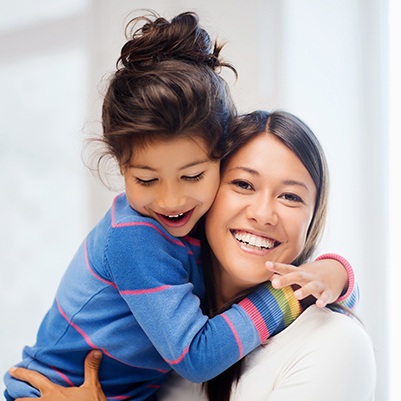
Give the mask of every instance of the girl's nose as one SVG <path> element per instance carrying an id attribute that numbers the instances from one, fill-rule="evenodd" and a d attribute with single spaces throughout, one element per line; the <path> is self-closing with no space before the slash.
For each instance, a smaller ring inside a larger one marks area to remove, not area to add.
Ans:
<path id="1" fill-rule="evenodd" d="M 158 196 L 158 206 L 167 212 L 165 213 L 172 212 L 181 212 L 181 208 L 185 205 L 185 195 L 182 190 L 178 186 L 170 184 L 166 184 L 161 187 Z"/>

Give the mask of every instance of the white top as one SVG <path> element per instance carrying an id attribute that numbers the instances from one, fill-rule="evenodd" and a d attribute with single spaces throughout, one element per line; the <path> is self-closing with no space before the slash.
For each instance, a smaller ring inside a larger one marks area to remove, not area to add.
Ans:
<path id="1" fill-rule="evenodd" d="M 243 373 L 239 382 L 233 389 L 231 401 L 283 401 L 287 400 L 308 401 L 320 400 L 331 401 L 373 401 L 376 382 L 376 365 L 371 339 L 361 325 L 355 320 L 340 313 L 333 312 L 326 308 L 311 306 L 290 326 L 248 355 L 243 364 Z M 174 375 L 159 392 L 160 401 L 207 401 L 200 384 L 194 384 L 176 375 Z"/>

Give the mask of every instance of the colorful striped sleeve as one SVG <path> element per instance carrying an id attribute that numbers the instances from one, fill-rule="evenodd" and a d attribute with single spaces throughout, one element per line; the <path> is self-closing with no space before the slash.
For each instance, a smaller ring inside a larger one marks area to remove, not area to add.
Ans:
<path id="1" fill-rule="evenodd" d="M 293 291 L 291 287 L 286 287 L 282 289 L 277 289 L 273 288 L 270 281 L 265 284 L 242 300 L 239 304 L 247 313 L 257 329 L 261 342 L 283 330 L 288 326 L 299 316 L 302 311 L 300 303 L 293 295 Z"/>
<path id="2" fill-rule="evenodd" d="M 326 259 L 332 259 L 337 261 L 342 264 L 347 273 L 348 279 L 348 287 L 346 292 L 338 298 L 335 302 L 340 304 L 345 307 L 351 310 L 355 310 L 358 305 L 360 296 L 359 287 L 355 279 L 355 275 L 352 267 L 348 260 L 344 257 L 340 255 L 333 253 L 327 253 L 323 254 L 316 258 L 316 261 Z"/>

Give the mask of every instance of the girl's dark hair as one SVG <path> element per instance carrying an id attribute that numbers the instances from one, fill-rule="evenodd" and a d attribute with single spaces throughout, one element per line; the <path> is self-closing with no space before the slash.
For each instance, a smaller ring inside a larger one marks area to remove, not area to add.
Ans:
<path id="1" fill-rule="evenodd" d="M 140 146 L 159 138 L 166 139 L 182 135 L 195 135 L 204 139 L 209 148 L 209 156 L 213 159 L 218 159 L 222 156 L 224 139 L 229 122 L 236 112 L 226 82 L 219 74 L 222 67 L 227 67 L 233 71 L 236 77 L 236 70 L 229 64 L 222 61 L 220 55 L 223 44 L 212 43 L 210 36 L 199 24 L 198 16 L 192 12 L 186 12 L 178 15 L 169 21 L 153 12 L 148 16 L 140 16 L 130 21 L 126 27 L 127 41 L 123 47 L 104 99 L 102 114 L 103 135 L 101 140 L 105 146 L 105 151 L 100 155 L 98 165 L 105 156 L 112 156 L 123 169 L 131 159 L 133 145 Z"/>
<path id="2" fill-rule="evenodd" d="M 285 111 L 275 111 L 271 113 L 264 111 L 256 111 L 241 116 L 232 121 L 227 142 L 227 149 L 221 165 L 223 171 L 226 164 L 243 146 L 258 136 L 264 134 L 273 135 L 297 155 L 309 173 L 317 189 L 317 194 L 313 217 L 309 227 L 304 248 L 301 253 L 291 264 L 298 265 L 305 263 L 311 258 L 323 233 L 327 212 L 328 190 L 328 169 L 325 156 L 318 140 L 308 126 L 295 116 Z M 250 289 L 219 309 L 216 308 L 214 276 L 211 261 L 211 251 L 203 231 L 202 240 L 203 268 L 205 274 L 206 296 L 206 313 L 211 317 L 222 312 L 251 292 L 254 288 Z M 206 383 L 205 388 L 209 401 L 229 401 L 232 385 L 240 380 L 242 359 L 218 376 Z M 270 162 L 266 159 L 266 169 Z"/>

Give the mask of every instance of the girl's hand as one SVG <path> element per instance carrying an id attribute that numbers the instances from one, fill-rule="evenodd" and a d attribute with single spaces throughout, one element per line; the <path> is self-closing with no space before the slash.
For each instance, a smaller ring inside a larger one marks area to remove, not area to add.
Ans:
<path id="1" fill-rule="evenodd" d="M 266 262 L 266 266 L 270 271 L 274 273 L 270 279 L 273 287 L 279 289 L 290 285 L 295 287 L 294 295 L 299 301 L 312 295 L 316 300 L 316 304 L 319 308 L 336 301 L 347 289 L 348 285 L 348 276 L 346 271 L 341 263 L 333 259 L 324 259 L 304 264 L 298 267 L 291 265 L 274 262 Z"/>
<path id="2" fill-rule="evenodd" d="M 14 377 L 20 380 L 27 382 L 40 391 L 41 395 L 39 398 L 19 398 L 14 401 L 36 401 L 39 399 L 46 401 L 106 401 L 106 398 L 102 390 L 98 379 L 98 375 L 102 354 L 99 350 L 94 350 L 89 352 L 86 358 L 84 367 L 85 371 L 84 376 L 84 383 L 79 387 L 64 387 L 53 383 L 44 376 L 37 372 L 19 367 L 10 369 L 9 373 Z"/>

